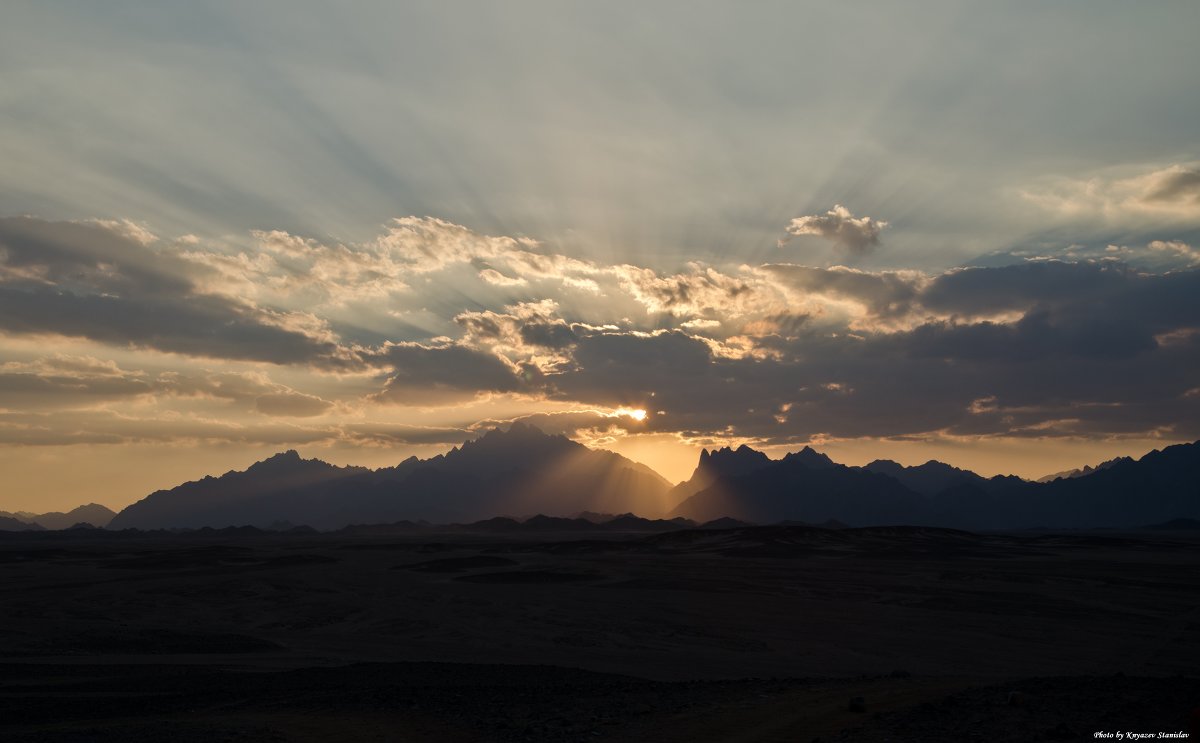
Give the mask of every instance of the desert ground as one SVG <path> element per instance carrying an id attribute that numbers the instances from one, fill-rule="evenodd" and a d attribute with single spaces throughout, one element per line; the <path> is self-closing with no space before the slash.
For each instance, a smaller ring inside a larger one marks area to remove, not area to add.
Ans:
<path id="1" fill-rule="evenodd" d="M 178 534 L 70 532 L 0 535 L 0 737 L 9 741 L 603 740 L 628 741 L 760 740 L 767 741 L 1093 740 L 1094 732 L 1187 732 L 1200 698 L 1200 533 L 1154 531 L 985 534 L 907 527 L 833 529 L 782 526 L 587 537 L 568 534 L 322 534 L 213 531 Z"/>

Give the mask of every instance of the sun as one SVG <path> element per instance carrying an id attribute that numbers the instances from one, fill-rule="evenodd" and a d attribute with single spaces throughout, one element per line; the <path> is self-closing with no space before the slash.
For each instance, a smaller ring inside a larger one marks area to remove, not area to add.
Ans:
<path id="1" fill-rule="evenodd" d="M 622 407 L 615 410 L 615 415 L 622 416 L 627 416 L 638 421 L 644 421 L 648 413 L 643 409 L 635 409 Z"/>

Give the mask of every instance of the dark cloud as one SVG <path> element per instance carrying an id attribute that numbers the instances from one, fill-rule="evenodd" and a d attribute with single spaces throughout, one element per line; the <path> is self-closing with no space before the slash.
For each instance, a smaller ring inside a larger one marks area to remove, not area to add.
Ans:
<path id="1" fill-rule="evenodd" d="M 228 296 L 200 293 L 193 279 L 203 267 L 151 249 L 133 237 L 103 225 L 91 223 L 50 222 L 24 217 L 0 219 L 0 330 L 15 334 L 53 334 L 85 338 L 114 345 L 145 348 L 203 357 L 263 361 L 282 364 L 308 363 L 340 369 L 354 364 L 353 354 L 305 326 L 302 318 L 261 309 Z"/>
<path id="2" fill-rule="evenodd" d="M 80 294 L 45 288 L 24 289 L 0 287 L 0 330 L 17 334 L 52 334 L 79 337 L 119 346 L 146 348 L 201 357 L 261 361 L 283 364 L 310 363 L 315 365 L 341 367 L 351 366 L 351 359 L 342 353 L 335 343 L 272 324 L 263 317 L 225 298 L 210 295 L 135 297 Z"/>
<path id="3" fill-rule="evenodd" d="M 148 249 L 146 244 L 133 233 L 122 230 L 120 225 L 91 222 L 51 222 L 29 217 L 0 218 L 0 283 L 13 282 L 56 287 L 63 291 L 103 293 L 112 296 L 132 295 L 158 297 L 189 293 L 188 265 Z"/>
<path id="4" fill-rule="evenodd" d="M 514 392 L 523 388 L 521 372 L 492 353 L 454 344 L 431 346 L 414 343 L 386 344 L 376 358 L 390 366 L 393 371 L 386 381 L 382 390 L 373 396 L 376 401 L 412 405 L 439 405 L 471 398 L 477 393 L 494 392 Z"/>
<path id="5" fill-rule="evenodd" d="M 1146 201 L 1194 201 L 1200 203 L 1200 170 L 1192 168 L 1185 168 L 1179 167 L 1162 174 L 1154 185 L 1153 189 L 1145 197 Z"/>
<path id="6" fill-rule="evenodd" d="M 1112 262 L 1071 263 L 1059 261 L 1039 260 L 998 267 L 972 268 L 953 270 L 936 277 L 920 294 L 920 303 L 933 311 L 968 317 L 975 317 L 1015 311 L 1022 312 L 1037 306 L 1103 302 L 1124 291 L 1141 278 L 1137 272 L 1122 263 Z"/>
<path id="7" fill-rule="evenodd" d="M 576 371 L 552 377 L 554 385 L 568 397 L 612 406 L 631 405 L 647 401 L 651 396 L 674 385 L 684 386 L 692 380 L 710 375 L 713 359 L 709 346 L 700 340 L 678 331 L 657 334 L 597 333 L 580 339 L 573 356 Z"/>
<path id="8" fill-rule="evenodd" d="M 734 434 L 779 443 L 823 434 L 848 437 L 909 435 L 934 431 L 994 435 L 1110 435 L 1167 431 L 1182 438 L 1200 436 L 1200 377 L 1200 270 L 1152 276 L 1112 266 L 1062 264 L 960 271 L 935 280 L 926 290 L 897 290 L 920 311 L 927 303 L 955 316 L 921 322 L 906 330 L 849 334 L 803 327 L 795 337 L 760 338 L 771 355 L 719 355 L 710 344 L 680 332 L 654 334 L 609 333 L 580 338 L 570 370 L 545 378 L 560 397 L 614 406 L 631 405 L 664 412 L 646 419 L 651 430 Z M 1008 322 L 964 320 L 1003 311 L 1017 312 L 1017 319 Z M 809 283 L 820 280 L 819 274 L 804 274 Z"/>
<path id="9" fill-rule="evenodd" d="M 529 345 L 558 350 L 566 348 L 576 342 L 577 337 L 573 329 L 564 323 L 547 323 L 531 322 L 522 325 L 520 331 L 522 341 Z"/>

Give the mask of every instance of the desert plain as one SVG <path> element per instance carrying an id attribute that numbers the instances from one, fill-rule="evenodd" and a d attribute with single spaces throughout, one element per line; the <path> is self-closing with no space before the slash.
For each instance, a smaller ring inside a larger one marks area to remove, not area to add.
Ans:
<path id="1" fill-rule="evenodd" d="M 1102 731 L 1185 732 L 1200 701 L 1200 539 L 1189 531 L 975 533 L 913 527 L 847 529 L 777 526 L 595 535 L 563 533 L 388 533 L 387 528 L 331 533 L 206 530 L 188 533 L 61 532 L 5 534 L 0 542 L 0 723 L 5 741 L 612 740 L 912 741 L 935 740 L 1085 740 Z"/>

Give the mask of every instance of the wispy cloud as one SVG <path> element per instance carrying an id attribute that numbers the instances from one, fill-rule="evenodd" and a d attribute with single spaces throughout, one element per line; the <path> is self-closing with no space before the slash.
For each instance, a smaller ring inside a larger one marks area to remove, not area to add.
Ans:
<path id="1" fill-rule="evenodd" d="M 1083 178 L 1056 178 L 1023 190 L 1024 197 L 1036 205 L 1065 217 L 1076 218 L 1101 218 L 1117 224 L 1128 223 L 1140 224 L 1152 219 L 1193 225 L 1200 224 L 1200 163 L 1180 163 L 1141 172 L 1114 174 L 1103 173 Z"/>

